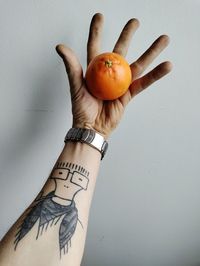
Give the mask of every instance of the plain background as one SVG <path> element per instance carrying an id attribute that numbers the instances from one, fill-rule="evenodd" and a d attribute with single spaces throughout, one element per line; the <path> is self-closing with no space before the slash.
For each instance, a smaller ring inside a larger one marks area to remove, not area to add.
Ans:
<path id="1" fill-rule="evenodd" d="M 199 266 L 200 262 L 200 176 L 199 158 L 200 148 L 200 107 L 199 69 L 200 55 L 199 50 L 200 42 L 200 0 L 178 0 L 172 1 L 148 0 L 98 1 L 36 0 L 22 1 L 0 0 L 0 122 L 0 200 L 1 204 L 0 233 L 2 237 L 12 224 L 29 204 L 41 188 L 63 146 L 63 139 L 71 124 L 71 108 L 68 83 L 63 64 L 54 49 L 56 44 L 65 43 L 75 50 L 85 69 L 86 53 L 86 45 L 90 21 L 94 13 L 101 12 L 105 17 L 102 51 L 111 51 L 124 24 L 132 17 L 138 18 L 141 24 L 132 41 L 127 58 L 130 63 L 146 50 L 153 41 L 161 34 L 169 34 L 172 43 L 154 62 L 148 71 L 164 60 L 171 60 L 174 66 L 173 72 L 136 97 L 128 107 L 120 125 L 109 140 L 109 150 L 101 165 L 91 210 L 85 253 L 82 266 Z"/>

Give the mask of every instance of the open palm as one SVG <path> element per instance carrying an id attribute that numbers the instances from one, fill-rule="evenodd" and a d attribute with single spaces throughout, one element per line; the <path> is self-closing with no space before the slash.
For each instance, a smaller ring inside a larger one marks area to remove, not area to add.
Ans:
<path id="1" fill-rule="evenodd" d="M 160 64 L 148 73 L 141 77 L 142 74 L 151 63 L 169 43 L 169 38 L 167 35 L 163 35 L 156 39 L 147 51 L 143 54 L 134 62 L 130 65 L 132 73 L 132 82 L 127 92 L 118 99 L 110 101 L 105 101 L 97 99 L 88 92 L 85 81 L 82 68 L 76 56 L 72 50 L 64 45 L 60 44 L 55 47 L 58 53 L 63 59 L 69 79 L 72 105 L 73 123 L 73 127 L 88 128 L 95 130 L 106 138 L 107 138 L 120 121 L 126 106 L 134 96 L 168 73 L 169 73 L 172 67 L 171 63 L 167 61 Z M 91 60 L 99 54 L 100 54 L 100 45 L 103 23 L 103 15 L 98 13 L 93 16 L 93 17 L 91 22 L 87 47 L 87 63 L 89 64 Z M 114 47 L 113 52 L 117 53 L 125 57 L 127 53 L 132 36 L 139 26 L 139 21 L 136 19 L 130 19 L 123 29 Z"/>

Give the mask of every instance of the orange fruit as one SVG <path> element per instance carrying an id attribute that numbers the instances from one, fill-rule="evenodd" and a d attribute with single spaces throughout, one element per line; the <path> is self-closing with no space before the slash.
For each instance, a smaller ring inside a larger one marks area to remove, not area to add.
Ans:
<path id="1" fill-rule="evenodd" d="M 131 83 L 132 79 L 132 75 L 130 67 L 127 61 L 120 55 L 116 53 L 104 53 L 97 56 L 90 62 L 86 71 L 85 79 L 87 87 L 90 93 L 97 98 L 104 100 L 113 100 L 118 98 L 124 94 L 128 89 Z"/>

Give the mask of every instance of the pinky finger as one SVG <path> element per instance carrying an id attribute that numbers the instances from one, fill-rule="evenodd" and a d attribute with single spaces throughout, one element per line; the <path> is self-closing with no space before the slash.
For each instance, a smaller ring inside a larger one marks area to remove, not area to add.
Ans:
<path id="1" fill-rule="evenodd" d="M 172 66 L 171 62 L 167 61 L 160 64 L 148 73 L 145 75 L 133 81 L 129 88 L 130 93 L 132 98 L 148 87 L 156 81 L 160 79 L 171 71 L 172 67 Z"/>

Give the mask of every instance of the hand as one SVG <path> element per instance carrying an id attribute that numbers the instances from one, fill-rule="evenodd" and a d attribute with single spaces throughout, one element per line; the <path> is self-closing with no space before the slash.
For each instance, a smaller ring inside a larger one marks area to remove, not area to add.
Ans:
<path id="1" fill-rule="evenodd" d="M 132 83 L 126 93 L 116 100 L 108 101 L 99 100 L 90 94 L 87 89 L 82 68 L 74 52 L 69 48 L 61 44 L 56 46 L 56 49 L 58 53 L 62 58 L 64 62 L 68 76 L 70 87 L 72 105 L 73 123 L 73 127 L 88 128 L 92 129 L 96 131 L 107 139 L 110 134 L 118 124 L 122 116 L 126 106 L 131 100 L 135 96 L 156 81 L 170 72 L 172 65 L 170 62 L 164 62 L 160 64 L 148 73 L 141 77 L 142 74 L 151 63 L 169 43 L 169 38 L 167 35 L 163 35 L 154 41 L 154 42 L 146 52 L 130 65 L 132 73 Z M 98 13 L 93 16 L 93 17 L 91 22 L 87 47 L 87 64 L 96 56 L 100 53 L 100 44 L 103 22 L 103 15 Z M 130 19 L 123 29 L 114 47 L 113 52 L 117 53 L 125 57 L 133 34 L 139 26 L 139 21 L 136 19 Z"/>

